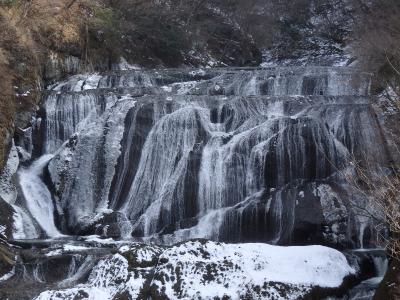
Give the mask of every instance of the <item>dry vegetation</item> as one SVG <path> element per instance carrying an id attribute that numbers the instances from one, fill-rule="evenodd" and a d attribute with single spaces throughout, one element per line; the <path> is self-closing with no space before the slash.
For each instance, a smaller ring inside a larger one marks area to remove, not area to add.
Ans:
<path id="1" fill-rule="evenodd" d="M 388 235 L 384 234 L 381 238 L 383 243 L 387 248 L 387 252 L 392 259 L 400 260 L 400 195 L 399 191 L 400 185 L 400 174 L 398 170 L 386 168 L 379 166 L 374 166 L 370 165 L 366 166 L 359 162 L 355 161 L 351 164 L 354 166 L 355 173 L 346 174 L 349 182 L 363 195 L 365 199 L 369 199 L 370 205 L 367 205 L 366 208 L 356 207 L 359 211 L 359 213 L 376 220 L 377 226 L 388 229 Z"/>
<path id="2" fill-rule="evenodd" d="M 83 20 L 86 20 L 83 0 L 66 3 L 66 1 L 56 0 L 2 1 L 0 3 L 0 27 L 2 31 L 0 35 L 0 153 L 0 170 L 3 165 L 3 158 L 7 153 L 14 126 L 26 126 L 29 121 L 29 112 L 35 109 L 40 97 L 40 90 L 45 66 L 51 52 L 79 55 L 82 47 L 81 34 Z"/>
<path id="3" fill-rule="evenodd" d="M 387 234 L 381 236 L 383 242 L 386 247 L 386 252 L 389 258 L 389 268 L 374 298 L 378 300 L 385 299 L 392 300 L 399 299 L 400 295 L 400 218 L 400 173 L 398 169 L 385 169 L 381 167 L 376 168 L 372 166 L 366 167 L 359 164 L 355 163 L 356 176 L 349 178 L 350 183 L 369 200 L 369 207 L 374 209 L 364 210 L 360 213 L 365 213 L 367 217 L 374 218 L 377 222 L 378 226 L 387 228 Z"/>
<path id="4" fill-rule="evenodd" d="M 0 85 L 0 142 L 0 157 L 5 157 L 9 141 L 9 137 L 12 135 L 12 131 L 15 114 L 19 103 L 24 104 L 28 101 L 31 102 L 31 99 L 17 99 L 16 94 L 19 91 L 13 87 L 20 84 L 22 89 L 30 83 L 34 83 L 36 78 L 33 78 L 34 71 L 30 75 L 28 69 L 36 62 L 30 54 L 28 39 L 24 38 L 11 23 L 11 17 L 6 10 L 0 8 L 0 26 L 2 29 L 2 33 L 0 36 L 0 72 L 1 76 Z M 0 159 L 0 167 L 2 167 L 2 159 Z"/>

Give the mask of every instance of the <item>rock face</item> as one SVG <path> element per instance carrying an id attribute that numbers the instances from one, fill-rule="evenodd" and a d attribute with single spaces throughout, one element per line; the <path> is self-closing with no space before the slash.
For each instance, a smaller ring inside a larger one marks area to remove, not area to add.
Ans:
<path id="1" fill-rule="evenodd" d="M 43 147 L 32 151 L 55 154 L 41 174 L 54 198 L 55 225 L 65 234 L 99 234 L 116 237 L 134 236 L 170 244 L 192 238 L 208 238 L 220 241 L 245 242 L 265 242 L 284 245 L 295 244 L 320 244 L 350 248 L 374 246 L 377 232 L 372 221 L 359 215 L 358 209 L 366 206 L 366 199 L 348 185 L 346 179 L 352 171 L 349 162 L 353 159 L 365 161 L 375 158 L 374 163 L 384 165 L 390 157 L 369 97 L 370 75 L 348 68 L 313 68 L 181 70 L 175 69 L 147 71 L 133 70 L 73 77 L 49 90 L 44 100 L 44 114 L 35 138 L 43 138 Z"/>
<path id="2" fill-rule="evenodd" d="M 96 263 L 86 282 L 70 288 L 43 292 L 35 300 L 60 299 L 281 299 L 296 299 L 309 297 L 318 289 L 326 295 L 332 295 L 339 291 L 345 280 L 356 275 L 355 269 L 349 265 L 344 255 L 335 250 L 319 246 L 285 248 L 263 244 L 230 245 L 204 241 L 190 241 L 166 249 L 138 244 L 120 246 L 117 253 L 104 256 Z M 293 273 L 294 267 L 301 271 Z"/>

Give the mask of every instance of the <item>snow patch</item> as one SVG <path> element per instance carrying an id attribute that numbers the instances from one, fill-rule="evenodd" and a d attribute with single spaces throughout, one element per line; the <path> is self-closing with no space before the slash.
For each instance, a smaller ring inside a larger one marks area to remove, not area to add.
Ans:
<path id="1" fill-rule="evenodd" d="M 192 241 L 170 248 L 162 254 L 159 261 L 168 261 L 156 267 L 156 272 L 173 279 L 176 279 L 162 282 L 157 279 L 153 282 L 165 289 L 165 294 L 169 299 L 179 298 L 175 291 L 174 287 L 178 279 L 182 280 L 180 294 L 189 299 L 199 298 L 206 299 L 229 297 L 233 298 L 244 297 L 250 293 L 254 293 L 255 287 L 262 287 L 271 283 L 281 283 L 287 285 L 289 290 L 293 289 L 295 297 L 289 299 L 296 299 L 299 293 L 309 291 L 312 287 L 333 288 L 338 287 L 342 284 L 345 277 L 357 273 L 349 264 L 344 255 L 336 250 L 320 246 L 294 247 L 283 247 L 264 244 L 221 244 L 213 242 L 203 243 L 199 241 Z M 179 271 L 168 266 L 180 266 Z"/>
<path id="2" fill-rule="evenodd" d="M 318 286 L 322 288 L 338 288 L 343 282 L 344 278 L 357 272 L 348 263 L 344 255 L 335 250 L 320 246 L 296 247 L 281 247 L 264 244 L 224 244 L 207 241 L 190 241 L 165 249 L 157 246 L 133 243 L 119 247 L 119 253 L 104 258 L 95 265 L 86 282 L 64 290 L 43 292 L 35 300 L 76 299 L 85 294 L 87 299 L 114 299 L 124 295 L 136 300 L 142 290 L 151 290 L 152 294 L 169 299 L 213 299 L 217 298 L 244 299 L 298 299 L 307 296 L 314 287 Z"/>
<path id="3" fill-rule="evenodd" d="M 19 158 L 17 149 L 13 140 L 12 145 L 7 161 L 6 165 L 0 177 L 0 197 L 4 199 L 7 203 L 12 204 L 14 203 L 17 197 L 17 192 L 14 182 L 13 184 L 13 179 L 18 169 L 19 163 Z"/>

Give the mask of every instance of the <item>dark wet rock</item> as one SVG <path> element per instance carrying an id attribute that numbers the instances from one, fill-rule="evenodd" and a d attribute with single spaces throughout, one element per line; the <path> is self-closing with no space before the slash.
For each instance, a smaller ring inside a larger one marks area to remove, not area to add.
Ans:
<path id="1" fill-rule="evenodd" d="M 400 264 L 399 260 L 395 259 L 391 259 L 388 268 L 388 270 L 384 277 L 375 294 L 373 299 L 376 300 L 386 299 L 391 300 L 400 299 Z"/>

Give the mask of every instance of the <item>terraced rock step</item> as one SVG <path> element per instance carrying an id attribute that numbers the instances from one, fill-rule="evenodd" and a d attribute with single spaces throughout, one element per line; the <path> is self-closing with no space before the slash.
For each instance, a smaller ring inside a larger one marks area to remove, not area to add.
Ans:
<path id="1" fill-rule="evenodd" d="M 371 74 L 360 72 L 352 68 L 311 67 L 307 68 L 295 67 L 286 67 L 284 68 L 260 69 L 256 68 L 200 69 L 179 69 L 118 71 L 101 74 L 74 76 L 67 81 L 51 87 L 53 90 L 65 92 L 98 89 L 137 87 L 153 88 L 160 87 L 167 91 L 179 94 L 235 95 L 272 95 L 276 96 L 293 95 L 320 95 L 331 96 L 352 95 L 369 96 Z"/>

